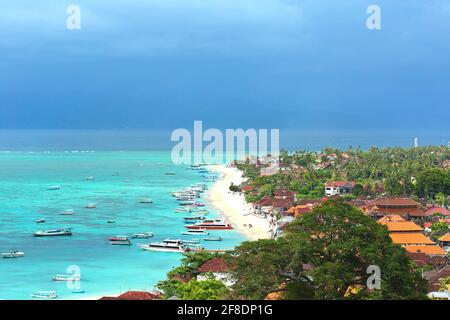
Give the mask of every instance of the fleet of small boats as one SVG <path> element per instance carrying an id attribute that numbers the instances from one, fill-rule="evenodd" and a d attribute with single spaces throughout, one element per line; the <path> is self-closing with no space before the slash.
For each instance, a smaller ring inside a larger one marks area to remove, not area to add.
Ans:
<path id="1" fill-rule="evenodd" d="M 186 231 L 182 232 L 182 235 L 191 236 L 209 236 L 209 230 L 229 230 L 233 228 L 231 224 L 222 219 L 206 219 L 205 216 L 210 212 L 204 208 L 204 204 L 197 201 L 208 188 L 205 183 L 196 183 L 187 188 L 173 192 L 171 196 L 175 197 L 179 205 L 174 211 L 178 213 L 191 214 L 183 217 L 185 224 Z M 170 239 L 166 239 L 161 242 L 154 242 L 147 244 L 139 244 L 138 247 L 145 251 L 174 252 L 182 253 L 192 250 L 204 250 L 200 246 L 200 240 L 195 238 L 190 240 Z M 155 235 L 151 232 L 133 233 L 130 237 L 126 236 L 117 236 L 108 238 L 110 245 L 127 246 L 133 245 L 130 239 L 148 239 Z M 71 228 L 62 228 L 58 229 L 42 230 L 34 233 L 33 236 L 38 237 L 67 236 L 73 235 Z M 37 291 L 31 294 L 31 297 L 37 299 L 54 299 L 58 297 L 57 291 Z M 80 275 L 62 274 L 57 274 L 51 278 L 54 281 L 66 282 L 73 281 L 81 281 Z M 1 254 L 2 258 L 15 258 L 24 257 L 25 253 L 15 249 Z M 203 174 L 208 174 L 208 171 L 201 165 L 194 165 L 189 168 Z M 222 241 L 223 237 L 205 237 L 201 239 L 202 241 Z M 75 215 L 74 209 L 66 209 L 59 214 L 64 215 Z M 149 204 L 153 203 L 152 198 L 144 198 L 139 200 L 139 203 L 145 204 Z M 206 181 L 214 181 L 216 175 L 201 175 Z M 92 209 L 96 208 L 96 203 L 88 203 L 84 205 L 86 209 Z M 49 186 L 48 190 L 59 190 L 61 187 L 59 185 Z M 83 178 L 87 181 L 91 181 L 95 180 L 94 175 Z M 35 220 L 36 223 L 42 223 L 47 222 L 45 218 Z M 76 290 L 72 293 L 84 293 L 84 290 Z M 165 175 L 175 175 L 175 172 L 166 172 Z M 118 176 L 119 172 L 113 172 L 112 176 Z M 114 220 L 108 220 L 107 223 L 114 223 Z"/>
<path id="2" fill-rule="evenodd" d="M 72 233 L 71 228 L 61 228 L 63 229 L 58 229 L 48 230 L 38 231 L 33 234 L 35 237 L 39 237 L 58 236 L 68 236 L 72 235 Z"/>

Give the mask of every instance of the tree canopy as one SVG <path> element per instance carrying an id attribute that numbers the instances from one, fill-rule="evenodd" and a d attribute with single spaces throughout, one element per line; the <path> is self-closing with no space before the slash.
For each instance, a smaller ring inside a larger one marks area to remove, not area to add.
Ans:
<path id="1" fill-rule="evenodd" d="M 348 298 L 371 299 L 419 299 L 426 298 L 426 283 L 421 277 L 401 247 L 392 243 L 386 228 L 365 215 L 356 208 L 339 200 L 330 200 L 288 225 L 286 236 L 275 240 L 261 240 L 254 242 L 246 242 L 239 246 L 228 258 L 236 282 L 233 286 L 233 295 L 250 299 L 263 299 L 270 292 L 282 292 L 284 298 L 295 299 L 339 299 Z M 381 271 L 381 290 L 370 290 L 365 286 L 369 275 L 366 269 L 372 265 L 378 266 Z M 363 288 L 352 295 L 347 294 L 349 288 Z"/>

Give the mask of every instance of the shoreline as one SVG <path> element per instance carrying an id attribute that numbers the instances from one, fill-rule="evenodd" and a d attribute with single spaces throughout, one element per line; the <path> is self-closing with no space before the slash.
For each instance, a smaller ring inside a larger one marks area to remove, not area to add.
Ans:
<path id="1" fill-rule="evenodd" d="M 243 235 L 247 240 L 270 239 L 270 228 L 269 223 L 266 219 L 260 218 L 250 214 L 251 206 L 245 202 L 244 196 L 237 193 L 233 193 L 228 190 L 231 183 L 238 185 L 243 182 L 242 173 L 235 168 L 228 167 L 225 165 L 213 165 L 206 167 L 210 170 L 220 174 L 220 178 L 212 184 L 211 188 L 206 192 L 204 200 L 213 209 L 217 210 L 219 214 L 231 223 L 236 231 Z M 104 296 L 111 296 L 116 297 L 122 293 L 111 293 L 104 295 L 95 295 L 84 297 L 78 297 L 67 300 L 98 300 Z M 253 226 L 250 229 L 249 224 Z"/>
<path id="2" fill-rule="evenodd" d="M 244 195 L 230 192 L 229 187 L 232 183 L 236 185 L 241 184 L 244 180 L 240 171 L 235 168 L 228 167 L 224 165 L 213 165 L 206 167 L 217 173 L 221 174 L 221 178 L 215 182 L 211 188 L 207 193 L 206 198 L 207 203 L 218 211 L 227 220 L 232 224 L 236 231 L 244 235 L 249 240 L 270 239 L 270 229 L 269 222 L 265 219 L 250 214 L 251 206 L 245 202 Z"/>

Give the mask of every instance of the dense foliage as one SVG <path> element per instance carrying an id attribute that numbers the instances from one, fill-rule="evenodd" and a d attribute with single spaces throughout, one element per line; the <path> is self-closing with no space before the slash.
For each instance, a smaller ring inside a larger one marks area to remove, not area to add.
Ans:
<path id="1" fill-rule="evenodd" d="M 333 180 L 347 180 L 356 182 L 356 186 L 353 194 L 357 196 L 361 195 L 375 197 L 380 195 L 418 197 L 444 201 L 450 193 L 450 170 L 443 165 L 446 160 L 450 161 L 450 148 L 444 146 L 440 147 L 431 146 L 416 148 L 372 148 L 366 151 L 355 149 L 342 150 L 326 148 L 320 154 L 304 151 L 289 153 L 285 151 L 281 153 L 280 160 L 283 171 L 277 174 L 269 176 L 259 176 L 260 168 L 254 164 L 246 163 L 238 166 L 249 179 L 249 183 L 258 190 L 258 194 L 252 193 L 247 194 L 247 200 L 252 201 L 258 200 L 266 194 L 272 194 L 276 189 L 285 188 L 298 192 L 300 198 L 319 198 L 323 196 L 325 182 Z M 440 195 L 444 197 L 437 199 Z"/>
<path id="2" fill-rule="evenodd" d="M 425 299 L 426 284 L 401 247 L 392 243 L 387 231 L 384 227 L 365 215 L 356 208 L 347 204 L 340 200 L 330 200 L 306 214 L 289 225 L 286 237 L 275 240 L 263 240 L 242 243 L 227 259 L 232 266 L 232 274 L 236 281 L 232 288 L 234 296 L 249 299 L 262 299 L 272 292 L 281 292 L 284 298 L 293 299 L 340 299 L 347 298 L 370 299 Z M 366 283 L 369 276 L 366 269 L 371 265 L 378 265 L 381 270 L 381 290 L 367 290 Z M 352 295 L 346 294 L 350 288 L 360 288 Z"/>

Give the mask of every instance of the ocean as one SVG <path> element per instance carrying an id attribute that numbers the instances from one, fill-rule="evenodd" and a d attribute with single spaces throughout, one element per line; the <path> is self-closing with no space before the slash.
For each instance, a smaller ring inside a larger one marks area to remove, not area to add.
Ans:
<path id="1" fill-rule="evenodd" d="M 171 196 L 171 192 L 202 181 L 201 173 L 171 163 L 169 151 L 15 151 L 0 153 L 0 252 L 16 249 L 25 252 L 25 257 L 14 259 L 0 259 L 0 299 L 29 299 L 31 293 L 40 290 L 56 290 L 60 298 L 68 299 L 113 294 L 130 290 L 152 290 L 158 281 L 164 279 L 167 271 L 178 265 L 182 255 L 178 253 L 150 252 L 139 249 L 137 244 L 163 240 L 167 238 L 191 238 L 180 234 L 184 229 L 183 214 L 172 211 L 178 206 L 176 199 Z M 220 235 L 225 239 L 221 242 L 203 242 L 204 247 L 214 249 L 229 249 L 246 239 L 235 231 L 212 231 L 211 236 Z M 85 294 L 76 294 L 63 282 L 54 282 L 50 279 L 57 274 L 64 274 L 69 269 L 79 268 L 81 275 L 80 288 Z M 150 231 L 154 233 L 154 238 L 138 240 L 134 239 L 131 247 L 109 245 L 108 237 Z M 36 238 L 31 235 L 36 231 L 70 226 L 73 231 L 73 236 Z M 138 203 L 141 198 L 152 198 L 153 204 Z M 96 203 L 97 209 L 85 209 L 85 203 Z M 66 209 L 74 209 L 75 215 L 60 215 Z M 36 224 L 35 219 L 46 218 L 46 223 Z M 46 190 L 53 185 L 59 185 L 61 190 Z M 91 182 L 84 179 L 91 176 L 96 177 Z M 166 175 L 165 172 L 175 172 L 175 175 Z M 212 210 L 210 216 L 218 215 Z M 112 225 L 109 220 L 116 221 Z"/>
<path id="2" fill-rule="evenodd" d="M 202 181 L 201 173 L 173 164 L 170 157 L 170 132 L 143 131 L 35 130 L 0 130 L 0 253 L 15 249 L 25 252 L 25 257 L 16 259 L 0 259 L 0 299 L 29 299 L 31 293 L 40 290 L 57 290 L 60 298 L 70 299 L 115 294 L 131 289 L 138 290 L 152 290 L 171 268 L 178 265 L 182 254 L 149 252 L 138 249 L 137 244 L 163 240 L 167 238 L 183 238 L 184 222 L 181 214 L 173 211 L 178 205 L 171 192 Z M 449 133 L 420 135 L 414 133 L 392 134 L 386 132 L 376 133 L 343 133 L 280 131 L 280 148 L 291 150 L 306 149 L 317 151 L 326 146 L 344 148 L 350 146 L 362 148 L 392 146 L 412 147 L 414 137 L 418 137 L 420 145 L 446 145 L 450 139 Z M 85 294 L 76 294 L 64 283 L 50 281 L 54 275 L 64 273 L 69 269 L 80 269 L 82 281 L 80 285 Z M 225 241 L 204 243 L 205 247 L 213 249 L 231 249 L 246 239 L 236 231 L 215 231 L 212 235 L 221 235 Z M 131 247 L 113 246 L 108 243 L 108 237 L 152 231 L 155 238 L 134 241 Z M 70 226 L 73 230 L 72 237 L 36 238 L 31 235 L 36 231 Z M 138 200 L 149 197 L 153 199 L 153 204 L 141 204 Z M 85 203 L 96 202 L 97 209 L 84 209 Z M 76 213 L 72 216 L 60 215 L 66 209 L 73 209 Z M 46 190 L 53 185 L 61 185 L 60 190 Z M 36 224 L 35 219 L 46 218 L 46 223 Z M 85 181 L 90 176 L 96 177 L 94 181 Z M 212 209 L 212 216 L 219 214 Z M 176 175 L 164 175 L 174 171 Z M 107 220 L 114 220 L 113 225 Z"/>

